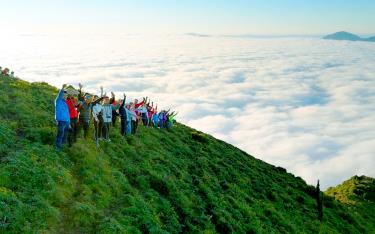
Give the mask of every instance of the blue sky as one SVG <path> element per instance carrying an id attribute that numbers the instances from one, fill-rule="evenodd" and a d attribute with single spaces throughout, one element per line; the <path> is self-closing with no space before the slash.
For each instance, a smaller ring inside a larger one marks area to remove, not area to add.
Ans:
<path id="1" fill-rule="evenodd" d="M 14 0 L 1 2 L 0 22 L 7 22 L 5 28 L 18 32 L 26 32 L 39 31 L 43 32 L 71 30 L 82 31 L 120 31 L 126 33 L 182 33 L 191 32 L 217 34 L 262 34 L 270 35 L 279 34 L 283 35 L 298 34 L 302 35 L 311 34 L 324 34 L 344 30 L 360 34 L 374 34 L 375 10 L 375 1 L 369 0 L 313 0 L 216 0 L 139 0 L 135 1 L 121 0 L 49 0 Z"/>

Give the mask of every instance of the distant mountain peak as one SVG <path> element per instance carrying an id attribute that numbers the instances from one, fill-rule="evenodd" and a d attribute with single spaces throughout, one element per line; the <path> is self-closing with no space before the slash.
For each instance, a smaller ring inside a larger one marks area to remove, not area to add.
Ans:
<path id="1" fill-rule="evenodd" d="M 208 34 L 196 33 L 187 33 L 185 34 L 189 36 L 200 37 L 210 37 L 212 36 Z"/>
<path id="2" fill-rule="evenodd" d="M 324 36 L 323 39 L 334 40 L 338 40 L 355 41 L 366 41 L 375 42 L 375 37 L 366 38 L 362 38 L 359 36 L 355 34 L 344 31 L 340 31 L 338 32 Z"/>

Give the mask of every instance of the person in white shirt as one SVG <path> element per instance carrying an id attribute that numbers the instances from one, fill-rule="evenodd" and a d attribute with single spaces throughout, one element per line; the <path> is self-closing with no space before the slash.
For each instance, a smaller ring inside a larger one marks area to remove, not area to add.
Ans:
<path id="1" fill-rule="evenodd" d="M 110 100 L 108 96 L 104 96 L 102 108 L 103 121 L 102 130 L 102 135 L 105 140 L 110 141 L 109 135 L 110 127 L 112 122 L 112 118 L 113 110 L 116 110 L 116 108 L 114 105 L 110 104 Z"/>
<path id="2" fill-rule="evenodd" d="M 103 121 L 103 112 L 102 114 L 103 108 L 100 102 L 95 104 L 94 104 L 92 108 L 92 114 L 94 121 L 95 133 L 94 137 L 96 141 L 100 139 L 101 139 L 102 135 Z M 94 101 L 98 99 L 98 96 L 94 96 Z"/>

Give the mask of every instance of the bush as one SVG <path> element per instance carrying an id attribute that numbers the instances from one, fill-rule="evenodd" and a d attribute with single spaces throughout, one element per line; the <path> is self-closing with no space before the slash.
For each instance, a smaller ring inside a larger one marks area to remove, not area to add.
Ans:
<path id="1" fill-rule="evenodd" d="M 192 139 L 201 143 L 208 143 L 208 139 L 207 138 L 203 133 L 197 132 L 192 132 L 191 135 L 192 135 Z"/>

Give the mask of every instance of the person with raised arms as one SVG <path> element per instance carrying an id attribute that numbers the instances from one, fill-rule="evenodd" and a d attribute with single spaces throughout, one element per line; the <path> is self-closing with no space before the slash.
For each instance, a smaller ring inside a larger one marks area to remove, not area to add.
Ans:
<path id="1" fill-rule="evenodd" d="M 148 126 L 153 126 L 152 116 L 154 112 L 153 103 L 152 101 L 150 106 L 149 104 L 147 107 Z"/>
<path id="2" fill-rule="evenodd" d="M 134 102 L 129 110 L 135 113 L 137 117 L 135 118 L 135 122 L 132 122 L 132 131 L 134 135 L 138 127 L 139 119 L 140 119 L 139 117 L 141 114 L 139 108 L 147 101 L 145 100 L 147 99 L 143 98 L 142 102 L 138 102 L 138 99 L 134 99 Z"/>
<path id="3" fill-rule="evenodd" d="M 172 128 L 174 123 L 174 119 L 175 117 L 178 113 L 173 112 L 167 115 L 167 129 L 171 129 Z"/>
<path id="4" fill-rule="evenodd" d="M 148 110 L 147 105 L 148 107 L 147 98 L 146 100 L 140 108 L 138 108 L 139 112 L 140 112 L 143 125 L 144 126 L 148 126 Z"/>
<path id="5" fill-rule="evenodd" d="M 160 129 L 164 128 L 164 118 L 165 112 L 163 109 L 158 115 L 158 125 Z"/>
<path id="6" fill-rule="evenodd" d="M 68 96 L 66 100 L 66 102 L 68 106 L 70 118 L 70 130 L 68 136 L 68 140 L 69 146 L 76 142 L 78 129 L 78 113 L 77 108 L 79 105 L 74 97 L 74 94 L 78 94 L 74 92 L 76 90 L 67 90 Z"/>
<path id="7" fill-rule="evenodd" d="M 93 107 L 97 104 L 103 99 L 101 98 L 95 98 L 94 101 L 92 95 L 85 93 L 83 96 L 82 89 L 83 88 L 82 84 L 79 84 L 79 92 L 78 96 L 79 104 L 78 110 L 79 112 L 79 132 L 82 127 L 84 131 L 84 138 L 87 139 L 89 134 L 89 129 L 91 116 L 93 111 Z M 95 134 L 97 133 L 96 131 Z"/>
<path id="8" fill-rule="evenodd" d="M 152 117 L 153 126 L 156 128 L 160 127 L 159 126 L 159 115 L 157 109 L 157 104 L 153 112 Z"/>
<path id="9" fill-rule="evenodd" d="M 55 100 L 55 118 L 57 125 L 57 134 L 55 143 L 57 150 L 61 150 L 64 144 L 66 143 L 70 126 L 70 119 L 68 106 L 66 102 L 67 94 L 65 90 L 64 89 L 64 85 L 59 91 L 57 96 Z"/>
<path id="10" fill-rule="evenodd" d="M 109 102 L 109 97 L 105 95 L 103 100 L 102 109 L 102 114 L 103 124 L 101 125 L 102 129 L 101 127 L 102 136 L 105 140 L 110 141 L 109 136 L 109 132 L 110 124 L 112 121 L 112 106 Z"/>
<path id="11" fill-rule="evenodd" d="M 132 102 L 129 108 L 129 111 L 131 115 L 132 118 L 131 123 L 131 128 L 132 134 L 136 134 L 138 125 L 138 119 L 139 117 L 136 110 L 134 102 L 133 104 Z"/>
<path id="12" fill-rule="evenodd" d="M 98 146 L 98 142 L 101 138 L 102 140 L 102 132 L 104 123 L 103 114 L 103 107 L 101 103 L 104 98 L 105 95 L 106 97 L 106 94 L 103 95 L 103 87 L 100 87 L 100 98 L 96 95 L 94 96 L 94 100 L 95 104 L 92 107 L 92 115 L 94 119 L 94 127 L 95 129 L 94 138 Z M 97 100 L 101 100 L 99 101 L 97 103 Z"/>
<path id="13" fill-rule="evenodd" d="M 112 91 L 111 94 L 111 98 L 109 102 L 113 107 L 112 114 L 112 126 L 115 127 L 116 125 L 117 120 L 117 116 L 119 116 L 118 110 L 119 110 L 120 105 L 120 101 L 116 101 L 115 96 L 115 95 Z"/>
<path id="14" fill-rule="evenodd" d="M 103 126 L 102 130 L 103 138 L 108 141 L 111 141 L 109 137 L 110 128 L 112 121 L 112 112 L 118 109 L 118 107 L 111 104 L 110 101 L 109 97 L 105 95 L 104 98 L 102 107 L 103 117 Z M 112 93 L 112 100 L 116 99 L 115 98 L 115 96 L 113 92 Z"/>
<path id="15" fill-rule="evenodd" d="M 124 100 L 119 110 L 119 111 L 121 118 L 121 129 L 120 131 L 122 135 L 130 135 L 133 133 L 132 129 L 132 125 L 134 125 L 134 119 L 138 118 L 134 111 L 132 111 L 130 110 L 132 105 L 132 103 L 128 104 L 125 104 L 126 100 L 126 96 L 124 93 Z"/>
<path id="16" fill-rule="evenodd" d="M 119 108 L 119 113 L 121 121 L 121 125 L 120 130 L 121 135 L 125 136 L 126 134 L 126 130 L 128 123 L 127 123 L 128 121 L 127 114 L 125 106 L 126 99 L 126 95 L 124 94 L 122 102 Z"/>
<path id="17" fill-rule="evenodd" d="M 125 109 L 127 116 L 127 122 L 126 135 L 131 135 L 132 133 L 132 122 L 133 118 L 137 118 L 136 114 L 134 113 L 136 112 L 129 110 L 131 109 L 131 105 L 129 104 L 127 104 Z"/>

